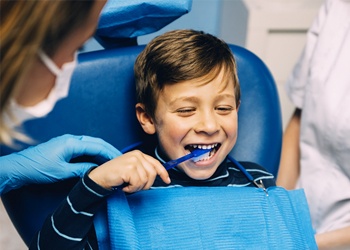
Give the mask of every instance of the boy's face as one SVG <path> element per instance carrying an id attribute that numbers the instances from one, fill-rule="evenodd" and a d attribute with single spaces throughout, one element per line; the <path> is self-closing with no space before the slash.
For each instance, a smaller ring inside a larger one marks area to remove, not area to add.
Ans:
<path id="1" fill-rule="evenodd" d="M 159 140 L 159 145 L 165 154 L 171 159 L 176 159 L 187 154 L 199 145 L 213 146 L 214 148 L 208 159 L 195 162 L 191 160 L 182 163 L 177 167 L 185 172 L 188 176 L 194 179 L 206 179 L 212 176 L 218 167 L 223 161 L 235 144 L 237 137 L 237 111 L 234 90 L 233 79 L 224 79 L 223 69 L 218 76 L 208 83 L 203 79 L 192 80 L 165 86 L 159 95 L 155 113 L 155 120 L 149 119 L 148 128 L 141 124 L 147 133 L 156 132 Z"/>

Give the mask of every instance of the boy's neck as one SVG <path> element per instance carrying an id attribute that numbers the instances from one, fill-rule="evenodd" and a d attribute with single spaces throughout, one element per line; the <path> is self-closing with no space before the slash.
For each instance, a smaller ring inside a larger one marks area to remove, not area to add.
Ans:
<path id="1" fill-rule="evenodd" d="M 170 160 L 171 160 L 163 151 L 159 146 L 156 146 L 155 151 L 155 155 L 160 162 L 164 163 L 169 161 Z"/>

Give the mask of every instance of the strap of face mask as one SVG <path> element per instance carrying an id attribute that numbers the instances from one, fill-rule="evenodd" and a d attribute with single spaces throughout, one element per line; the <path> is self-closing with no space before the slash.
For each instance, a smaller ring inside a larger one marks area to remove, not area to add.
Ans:
<path id="1" fill-rule="evenodd" d="M 61 70 L 53 61 L 52 59 L 47 56 L 47 54 L 40 49 L 38 52 L 39 57 L 46 66 L 50 71 L 51 72 L 56 76 L 58 76 L 60 74 Z"/>

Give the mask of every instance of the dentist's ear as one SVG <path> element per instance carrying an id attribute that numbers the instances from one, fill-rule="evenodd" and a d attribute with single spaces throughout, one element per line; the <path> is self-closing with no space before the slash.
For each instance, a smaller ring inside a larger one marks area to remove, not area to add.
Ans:
<path id="1" fill-rule="evenodd" d="M 155 126 L 153 120 L 147 113 L 143 104 L 141 103 L 137 103 L 135 107 L 136 111 L 136 115 L 138 120 L 144 131 L 148 134 L 155 134 L 156 132 Z"/>

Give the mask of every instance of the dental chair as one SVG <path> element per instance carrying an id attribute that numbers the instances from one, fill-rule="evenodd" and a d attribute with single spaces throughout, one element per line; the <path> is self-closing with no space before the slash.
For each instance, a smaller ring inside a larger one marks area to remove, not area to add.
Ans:
<path id="1" fill-rule="evenodd" d="M 135 59 L 144 46 L 135 46 L 84 53 L 79 55 L 79 63 L 72 79 L 69 96 L 58 103 L 52 113 L 42 119 L 29 121 L 24 124 L 24 128 L 30 136 L 38 142 L 44 142 L 54 137 L 68 133 L 78 135 L 86 135 L 99 137 L 114 145 L 117 149 L 122 149 L 141 141 L 147 142 L 155 139 L 143 132 L 136 118 L 135 111 L 135 91 L 133 75 L 133 66 Z M 241 104 L 238 115 L 238 137 L 237 142 L 231 154 L 235 159 L 255 162 L 263 166 L 276 176 L 280 157 L 282 131 L 280 105 L 274 80 L 264 63 L 252 53 L 245 49 L 234 45 L 230 45 L 236 59 L 238 67 L 238 74 L 241 86 Z M 25 243 L 29 244 L 32 237 L 41 226 L 48 214 L 52 213 L 76 182 L 76 178 L 58 183 L 47 185 L 31 185 L 6 193 L 2 198 L 5 207 L 14 225 Z M 2 146 L 1 151 L 3 155 L 10 153 L 11 149 Z"/>
<path id="2" fill-rule="evenodd" d="M 134 61 L 144 47 L 142 44 L 123 47 L 113 48 L 79 54 L 79 63 L 72 78 L 69 96 L 57 103 L 54 109 L 47 117 L 26 122 L 23 127 L 27 134 L 33 138 L 37 143 L 44 142 L 54 137 L 65 134 L 86 135 L 99 137 L 114 145 L 117 149 L 122 149 L 141 141 L 147 144 L 154 141 L 154 137 L 146 135 L 142 130 L 136 118 L 135 111 L 135 92 L 133 70 Z M 241 104 L 238 115 L 238 137 L 237 142 L 231 154 L 236 160 L 257 162 L 276 176 L 279 163 L 282 138 L 282 126 L 279 99 L 274 80 L 267 67 L 256 55 L 241 47 L 234 45 L 229 45 L 237 61 L 239 78 L 241 87 Z M 9 216 L 22 239 L 28 246 L 34 234 L 40 229 L 46 217 L 54 211 L 78 179 L 70 179 L 59 183 L 44 185 L 30 185 L 9 192 L 2 196 L 2 200 Z M 1 155 L 5 155 L 14 151 L 1 145 Z"/>

